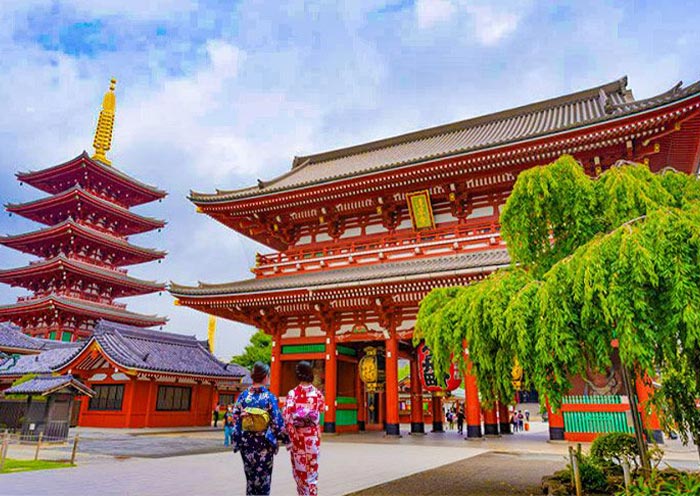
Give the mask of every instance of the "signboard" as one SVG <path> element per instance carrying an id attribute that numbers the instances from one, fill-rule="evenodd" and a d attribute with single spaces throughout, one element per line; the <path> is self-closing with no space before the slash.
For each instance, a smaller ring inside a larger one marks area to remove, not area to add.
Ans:
<path id="1" fill-rule="evenodd" d="M 415 230 L 435 228 L 435 224 L 432 209 L 429 192 L 428 190 L 425 190 L 407 194 L 406 197 L 412 223 Z"/>

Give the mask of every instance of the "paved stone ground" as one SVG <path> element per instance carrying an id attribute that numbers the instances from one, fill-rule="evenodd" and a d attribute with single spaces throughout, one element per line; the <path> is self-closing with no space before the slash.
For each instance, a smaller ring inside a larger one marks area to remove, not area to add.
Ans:
<path id="1" fill-rule="evenodd" d="M 402 438 L 386 438 L 380 432 L 323 437 L 320 483 L 321 495 L 342 494 L 369 489 L 364 494 L 537 494 L 540 477 L 564 466 L 568 443 L 547 443 L 547 425 L 534 421 L 530 432 L 468 442 L 454 431 L 416 436 L 408 435 L 408 426 L 402 426 Z M 213 429 L 158 429 L 124 430 L 79 428 L 81 438 L 77 469 L 0 475 L 0 496 L 25 495 L 75 495 L 84 487 L 99 495 L 190 495 L 215 493 L 244 494 L 244 479 L 240 457 L 223 447 L 223 431 Z M 668 462 L 677 468 L 698 469 L 697 452 L 694 447 L 682 447 L 677 440 L 665 445 Z M 272 494 L 295 494 L 288 456 L 284 451 L 277 457 Z M 41 459 L 67 458 L 69 446 L 50 446 L 42 449 Z M 33 458 L 33 446 L 11 446 L 11 458 Z"/>
<path id="2" fill-rule="evenodd" d="M 110 463 L 86 464 L 70 469 L 0 475 L 0 493 L 4 496 L 26 496 L 33 495 L 70 496 L 83 493 L 104 496 L 159 495 L 178 496 L 206 494 L 245 494 L 245 481 L 240 456 L 228 452 L 163 458 L 114 460 Z M 482 454 L 484 450 L 468 447 L 444 447 L 401 445 L 374 445 L 347 443 L 325 443 L 322 448 L 319 489 L 322 495 L 340 495 L 370 487 L 385 482 Z M 295 495 L 296 491 L 291 472 L 291 467 L 287 453 L 282 451 L 275 459 L 272 493 L 278 495 Z"/>
<path id="3" fill-rule="evenodd" d="M 360 491 L 352 494 L 358 496 L 410 495 L 414 496 L 441 495 L 459 496 L 463 495 L 476 496 L 518 496 L 541 495 L 541 478 L 565 467 L 566 463 L 563 457 L 552 455 L 543 455 L 503 453 L 488 452 L 466 460 L 462 460 Z"/>

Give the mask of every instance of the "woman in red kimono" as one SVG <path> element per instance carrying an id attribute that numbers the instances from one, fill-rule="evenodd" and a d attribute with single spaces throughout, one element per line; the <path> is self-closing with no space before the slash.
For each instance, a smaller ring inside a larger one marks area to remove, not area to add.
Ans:
<path id="1" fill-rule="evenodd" d="M 283 413 L 287 430 L 292 442 L 288 447 L 291 453 L 292 468 L 297 487 L 298 495 L 303 496 L 313 496 L 318 494 L 317 486 L 318 474 L 318 461 L 320 442 L 320 415 L 324 408 L 324 399 L 322 393 L 312 384 L 313 378 L 313 370 L 310 362 L 302 361 L 296 366 L 296 376 L 300 385 L 289 391 Z"/>

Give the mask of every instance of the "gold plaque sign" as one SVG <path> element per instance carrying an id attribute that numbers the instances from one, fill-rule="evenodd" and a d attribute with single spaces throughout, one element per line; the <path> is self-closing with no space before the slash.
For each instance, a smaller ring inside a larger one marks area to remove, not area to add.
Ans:
<path id="1" fill-rule="evenodd" d="M 431 204 L 429 191 L 427 190 L 411 193 L 406 195 L 409 210 L 413 226 L 415 230 L 434 228 L 435 224 Z"/>

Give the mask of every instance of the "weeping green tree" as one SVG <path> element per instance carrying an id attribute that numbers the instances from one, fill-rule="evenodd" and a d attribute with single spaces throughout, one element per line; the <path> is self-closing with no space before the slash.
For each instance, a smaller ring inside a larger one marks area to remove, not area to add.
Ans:
<path id="1" fill-rule="evenodd" d="M 425 298 L 418 313 L 416 339 L 424 339 L 432 350 L 436 374 L 445 373 L 454 358 L 463 368 L 462 347 L 466 340 L 480 393 L 487 404 L 496 401 L 510 402 L 514 395 L 510 372 L 517 362 L 523 367 L 527 380 L 557 408 L 572 386 L 568 378 L 591 369 L 601 371 L 612 365 L 612 343 L 616 341 L 623 370 L 640 376 L 661 377 L 661 387 L 655 397 L 664 425 L 686 432 L 700 445 L 700 413 L 694 404 L 700 394 L 700 185 L 697 178 L 670 170 L 655 175 L 644 165 L 628 163 L 617 164 L 597 178 L 590 178 L 572 157 L 564 156 L 552 164 L 521 172 L 500 218 L 512 266 L 468 287 L 437 289 Z"/>

